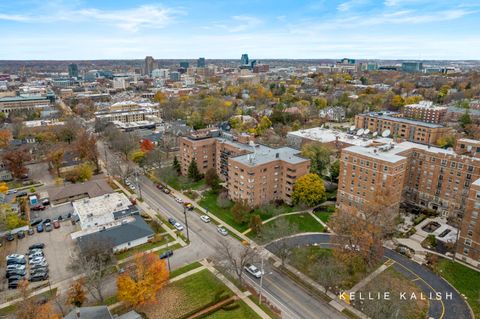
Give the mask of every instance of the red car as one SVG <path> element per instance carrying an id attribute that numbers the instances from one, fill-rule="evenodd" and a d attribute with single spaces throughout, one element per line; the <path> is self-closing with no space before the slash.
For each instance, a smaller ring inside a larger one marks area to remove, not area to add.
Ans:
<path id="1" fill-rule="evenodd" d="M 60 228 L 60 222 L 58 220 L 54 220 L 53 223 L 53 227 L 56 229 Z"/>
<path id="2" fill-rule="evenodd" d="M 41 211 L 45 210 L 45 207 L 42 205 L 34 205 L 36 206 L 32 206 L 31 209 L 33 211 Z"/>

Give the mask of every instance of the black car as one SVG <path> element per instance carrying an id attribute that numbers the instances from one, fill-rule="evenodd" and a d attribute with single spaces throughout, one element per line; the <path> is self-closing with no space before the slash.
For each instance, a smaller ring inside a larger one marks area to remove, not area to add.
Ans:
<path id="1" fill-rule="evenodd" d="M 19 239 L 23 239 L 25 236 L 25 231 L 18 231 L 17 234 L 17 238 Z"/>
<path id="2" fill-rule="evenodd" d="M 39 271 L 48 272 L 49 270 L 48 271 L 48 266 L 45 266 L 41 264 L 35 264 L 30 267 L 31 272 L 35 272 Z"/>
<path id="3" fill-rule="evenodd" d="M 43 219 L 42 219 L 38 218 L 40 219 L 35 219 L 35 220 L 30 223 L 32 224 L 30 224 L 32 227 L 37 225 L 41 223 L 42 223 Z"/>
<path id="4" fill-rule="evenodd" d="M 11 269 L 6 272 L 6 278 L 9 278 L 15 276 L 20 276 L 24 277 L 26 275 L 26 271 L 24 268 L 23 270 L 17 269 Z"/>
<path id="5" fill-rule="evenodd" d="M 7 260 L 7 265 L 17 264 L 24 265 L 26 264 L 26 259 L 16 258 L 15 259 L 11 259 Z"/>
<path id="6" fill-rule="evenodd" d="M 23 197 L 28 195 L 27 192 L 23 191 L 19 192 L 16 194 L 16 197 Z"/>
<path id="7" fill-rule="evenodd" d="M 34 244 L 30 246 L 29 245 L 29 250 L 38 249 L 42 249 L 46 246 L 45 245 L 44 243 L 38 243 Z"/>
<path id="8" fill-rule="evenodd" d="M 177 223 L 175 219 L 171 217 L 169 219 L 168 217 L 168 222 L 173 225 L 175 225 Z"/>
<path id="9" fill-rule="evenodd" d="M 8 284 L 8 288 L 11 289 L 16 289 L 18 287 L 20 280 L 12 280 L 14 281 L 9 281 Z"/>
<path id="10" fill-rule="evenodd" d="M 46 272 L 38 272 L 40 273 L 36 273 L 30 276 L 29 281 L 31 282 L 42 281 L 48 279 L 48 273 Z"/>
<path id="11" fill-rule="evenodd" d="M 6 240 L 9 241 L 13 241 L 14 239 L 14 238 L 13 234 L 10 233 L 6 235 Z"/>
<path id="12" fill-rule="evenodd" d="M 168 250 L 160 254 L 159 258 L 161 259 L 165 259 L 171 257 L 173 255 L 173 251 L 172 250 Z"/>
<path id="13" fill-rule="evenodd" d="M 51 223 L 51 219 L 48 219 L 48 218 L 44 220 L 44 224 L 49 223 Z"/>

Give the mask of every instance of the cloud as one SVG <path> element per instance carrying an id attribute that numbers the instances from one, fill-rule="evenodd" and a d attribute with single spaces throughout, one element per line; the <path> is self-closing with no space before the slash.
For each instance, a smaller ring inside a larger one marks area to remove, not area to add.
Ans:
<path id="1" fill-rule="evenodd" d="M 49 10 L 49 12 L 55 12 L 54 14 L 18 15 L 0 13 L 0 20 L 4 20 L 28 23 L 49 23 L 61 21 L 78 22 L 97 22 L 112 25 L 125 31 L 135 32 L 143 28 L 162 28 L 172 23 L 177 16 L 183 14 L 181 11 L 172 8 L 168 8 L 152 5 L 143 5 L 141 6 L 127 9 L 117 10 L 101 10 L 93 8 L 66 8 L 60 5 L 57 10 Z"/>
<path id="2" fill-rule="evenodd" d="M 343 12 L 348 11 L 354 7 L 364 4 L 367 1 L 363 0 L 351 0 L 342 3 L 337 6 L 337 10 Z"/>
<path id="3" fill-rule="evenodd" d="M 227 29 L 231 32 L 242 32 L 253 29 L 262 23 L 262 20 L 258 18 L 251 16 L 239 15 L 237 16 L 233 16 L 232 19 L 236 25 L 232 28 L 231 26 Z"/>

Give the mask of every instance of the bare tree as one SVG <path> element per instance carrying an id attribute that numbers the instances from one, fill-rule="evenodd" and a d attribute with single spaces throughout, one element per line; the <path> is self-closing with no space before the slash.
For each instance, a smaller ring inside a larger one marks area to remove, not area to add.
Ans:
<path id="1" fill-rule="evenodd" d="M 113 244 L 108 241 L 97 242 L 91 241 L 86 242 L 80 242 L 69 266 L 69 268 L 77 272 L 85 275 L 85 287 L 89 292 L 93 298 L 100 302 L 104 302 L 103 287 L 106 281 L 109 276 L 111 267 L 114 265 Z"/>
<path id="2" fill-rule="evenodd" d="M 249 245 L 242 245 L 241 250 L 237 250 L 226 240 L 220 240 L 218 248 L 217 246 L 218 255 L 217 257 L 219 266 L 223 268 L 228 272 L 233 273 L 241 284 L 243 284 L 243 272 L 244 268 L 248 263 L 252 263 L 256 255 L 256 251 Z"/>
<path id="3" fill-rule="evenodd" d="M 289 223 L 285 218 L 279 217 L 272 223 L 272 227 L 263 227 L 262 232 L 258 235 L 258 239 L 260 243 L 265 244 L 271 243 L 272 250 L 281 260 L 283 266 L 291 253 L 291 248 L 286 241 L 277 239 L 289 236 L 293 234 L 298 233 L 298 225 Z"/>

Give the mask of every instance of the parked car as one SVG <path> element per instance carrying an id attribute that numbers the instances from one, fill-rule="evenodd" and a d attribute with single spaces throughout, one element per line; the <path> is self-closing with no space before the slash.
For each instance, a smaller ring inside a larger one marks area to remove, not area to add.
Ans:
<path id="1" fill-rule="evenodd" d="M 210 217 L 206 215 L 203 215 L 200 217 L 203 222 L 208 223 L 211 221 Z"/>
<path id="2" fill-rule="evenodd" d="M 42 251 L 36 251 L 29 254 L 29 260 L 30 260 L 41 257 L 42 257 L 43 259 L 44 255 Z"/>
<path id="3" fill-rule="evenodd" d="M 8 270 L 6 273 L 6 278 L 9 278 L 13 276 L 25 276 L 26 274 L 26 270 L 24 269 L 11 269 L 13 270 Z"/>
<path id="4" fill-rule="evenodd" d="M 32 227 L 37 225 L 41 223 L 42 223 L 43 219 L 38 218 L 38 219 L 33 220 L 30 225 L 32 226 Z"/>
<path id="5" fill-rule="evenodd" d="M 165 187 L 163 190 L 164 193 L 166 194 L 170 194 L 170 190 L 169 189 Z"/>
<path id="6" fill-rule="evenodd" d="M 7 255 L 6 259 L 7 261 L 11 259 L 25 259 L 25 255 L 17 254 L 9 254 L 11 255 Z"/>
<path id="7" fill-rule="evenodd" d="M 15 259 L 8 259 L 7 262 L 7 267 L 8 265 L 17 264 L 24 265 L 26 264 L 26 260 L 25 258 L 21 259 L 23 258 L 19 258 Z"/>
<path id="8" fill-rule="evenodd" d="M 17 264 L 10 264 L 9 266 L 8 264 L 6 269 L 7 271 L 11 270 L 18 269 L 22 270 L 26 268 L 26 266 L 25 265 Z"/>
<path id="9" fill-rule="evenodd" d="M 185 208 L 189 210 L 193 210 L 194 208 L 194 207 L 191 203 L 187 202 L 185 202 L 184 205 Z"/>
<path id="10" fill-rule="evenodd" d="M 171 217 L 169 217 L 168 220 L 169 223 L 173 225 L 176 223 L 177 223 L 175 219 Z"/>
<path id="11" fill-rule="evenodd" d="M 8 284 L 8 289 L 16 289 L 18 287 L 20 280 L 11 280 L 13 281 L 9 281 Z"/>
<path id="12" fill-rule="evenodd" d="M 172 250 L 168 250 L 164 252 L 159 255 L 160 259 L 165 259 L 171 257 L 173 255 L 173 251 Z"/>
<path id="13" fill-rule="evenodd" d="M 257 278 L 259 278 L 263 275 L 262 274 L 261 270 L 254 265 L 250 264 L 246 264 L 244 268 L 245 270 L 253 276 Z"/>
<path id="14" fill-rule="evenodd" d="M 60 228 L 60 222 L 58 220 L 54 220 L 53 223 L 53 227 L 56 229 Z"/>
<path id="15" fill-rule="evenodd" d="M 51 219 L 47 218 L 48 219 L 45 219 L 44 223 L 51 223 Z"/>
<path id="16" fill-rule="evenodd" d="M 181 224 L 177 222 L 178 223 L 176 223 L 173 225 L 177 230 L 182 231 L 184 228 Z"/>
<path id="17" fill-rule="evenodd" d="M 49 205 L 50 205 L 50 203 L 49 199 L 46 199 L 42 200 L 42 205 L 46 206 Z"/>
<path id="18" fill-rule="evenodd" d="M 181 198 L 175 197 L 175 201 L 179 203 L 183 203 L 183 200 Z"/>
<path id="19" fill-rule="evenodd" d="M 163 190 L 163 186 L 159 184 L 156 184 L 157 189 L 162 190 Z"/>
<path id="20" fill-rule="evenodd" d="M 6 235 L 6 240 L 9 241 L 13 241 L 14 239 L 14 238 L 13 234 L 9 233 Z"/>
<path id="21" fill-rule="evenodd" d="M 17 190 L 15 189 L 10 189 L 9 191 L 8 189 L 7 195 L 11 195 L 17 193 Z"/>
<path id="22" fill-rule="evenodd" d="M 132 184 L 127 186 L 129 187 L 129 189 L 133 191 L 137 188 Z"/>
<path id="23" fill-rule="evenodd" d="M 43 225 L 41 223 L 37 225 L 37 232 L 40 233 L 44 231 Z"/>
<path id="24" fill-rule="evenodd" d="M 22 239 L 25 238 L 26 234 L 25 235 L 25 231 L 22 230 L 17 232 L 17 237 L 18 239 Z"/>
<path id="25" fill-rule="evenodd" d="M 43 267 L 39 268 L 31 269 L 30 274 L 31 275 L 39 273 L 44 273 L 44 272 L 48 273 L 49 271 L 48 267 Z"/>
<path id="26" fill-rule="evenodd" d="M 44 257 L 36 257 L 32 259 L 28 262 L 31 264 L 41 264 L 47 261 L 45 259 Z"/>
<path id="27" fill-rule="evenodd" d="M 27 192 L 23 191 L 19 192 L 16 194 L 16 197 L 23 197 L 28 195 Z"/>
<path id="28" fill-rule="evenodd" d="M 45 210 L 45 207 L 42 205 L 35 205 L 31 207 L 31 210 L 34 211 L 41 211 Z"/>
<path id="29" fill-rule="evenodd" d="M 28 230 L 28 235 L 33 235 L 34 234 L 34 230 L 31 226 Z"/>
<path id="30" fill-rule="evenodd" d="M 47 232 L 51 232 L 53 229 L 51 223 L 45 223 L 45 231 Z"/>
<path id="31" fill-rule="evenodd" d="M 45 261 L 41 263 L 38 263 L 30 264 L 30 269 L 37 269 L 46 268 L 48 267 L 48 263 Z"/>
<path id="32" fill-rule="evenodd" d="M 217 230 L 221 235 L 226 236 L 228 235 L 228 231 L 223 227 L 222 226 L 218 226 L 217 229 Z"/>
<path id="33" fill-rule="evenodd" d="M 48 273 L 46 272 L 38 272 L 40 273 L 36 273 L 30 276 L 29 281 L 32 282 L 43 281 L 48 279 Z"/>
<path id="34" fill-rule="evenodd" d="M 42 249 L 46 246 L 45 245 L 44 243 L 38 243 L 34 244 L 30 246 L 29 245 L 29 250 L 38 249 Z"/>

